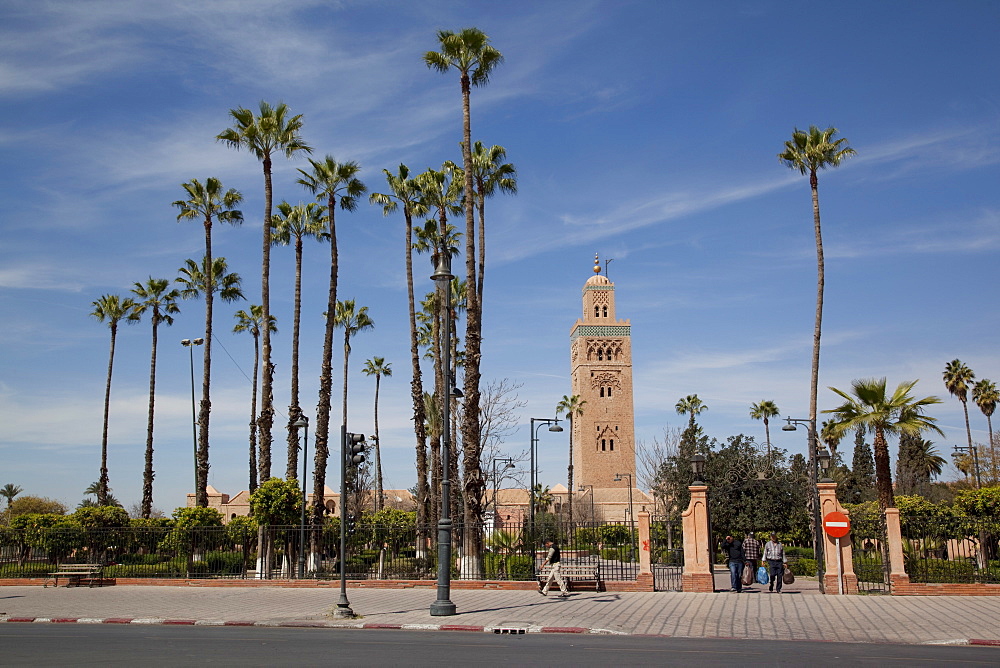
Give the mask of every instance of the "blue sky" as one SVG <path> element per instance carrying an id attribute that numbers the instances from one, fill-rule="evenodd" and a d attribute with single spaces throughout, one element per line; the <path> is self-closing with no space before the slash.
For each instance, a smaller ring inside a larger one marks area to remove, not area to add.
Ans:
<path id="1" fill-rule="evenodd" d="M 820 384 L 845 388 L 858 377 L 887 376 L 891 385 L 919 377 L 916 393 L 945 399 L 933 412 L 947 437 L 933 437 L 944 455 L 965 438 L 961 406 L 940 383 L 945 362 L 960 357 L 981 377 L 1000 378 L 994 289 L 1000 233 L 1000 46 L 1000 5 L 989 2 L 715 2 L 276 2 L 263 0 L 138 2 L 7 0 L 0 9 L 0 227 L 0 348 L 0 481 L 75 505 L 98 473 L 109 330 L 89 316 L 92 300 L 152 277 L 174 278 L 185 259 L 203 255 L 202 227 L 175 219 L 182 182 L 214 176 L 245 194 L 243 227 L 216 227 L 212 245 L 243 278 L 249 300 L 258 304 L 263 187 L 259 162 L 213 141 L 229 124 L 229 109 L 282 100 L 304 117 L 303 136 L 319 156 L 359 161 L 369 190 L 385 190 L 381 170 L 406 163 L 415 173 L 461 157 L 458 77 L 429 71 L 420 56 L 436 46 L 435 30 L 477 26 L 507 59 L 472 100 L 473 139 L 504 146 L 519 175 L 519 195 L 489 202 L 484 378 L 521 383 L 522 425 L 505 448 L 514 455 L 527 448 L 528 417 L 548 417 L 569 387 L 569 334 L 596 251 L 610 262 L 620 317 L 632 319 L 637 437 L 645 441 L 682 422 L 672 408 L 681 396 L 696 392 L 710 408 L 699 420 L 718 439 L 742 432 L 763 438 L 763 426 L 747 417 L 750 403 L 771 398 L 787 416 L 807 417 L 815 289 L 815 252 L 808 181 L 775 158 L 795 127 L 836 125 L 859 156 L 819 177 L 828 278 Z M 373 381 L 359 372 L 365 358 L 385 356 L 396 373 L 382 383 L 381 415 L 387 488 L 413 485 L 402 219 L 365 204 L 340 216 L 341 296 L 368 306 L 377 327 L 353 342 L 350 423 L 353 431 L 370 431 Z M 160 329 L 154 504 L 167 512 L 181 504 L 192 479 L 188 358 L 178 340 L 203 334 L 203 303 L 189 300 L 172 327 Z M 210 484 L 231 495 L 245 488 L 252 339 L 231 333 L 233 312 L 245 303 L 216 306 Z M 148 390 L 150 326 L 144 322 L 119 332 L 112 397 L 109 466 L 112 489 L 127 506 L 140 500 Z M 307 414 L 314 414 L 328 270 L 326 247 L 311 242 L 305 249 L 301 397 Z M 282 332 L 275 338 L 276 409 L 287 408 L 293 267 L 291 248 L 272 251 L 272 307 Z M 565 477 L 566 434 L 542 433 L 539 479 L 553 485 Z M 275 161 L 275 200 L 310 201 L 295 179 L 305 159 Z M 805 434 L 774 430 L 772 442 L 793 452 L 805 451 Z M 419 292 L 431 290 L 429 262 L 415 261 Z M 974 440 L 987 441 L 985 418 L 970 408 Z M 277 475 L 284 459 L 280 414 L 275 431 Z M 820 408 L 833 407 L 835 395 L 823 389 Z"/>

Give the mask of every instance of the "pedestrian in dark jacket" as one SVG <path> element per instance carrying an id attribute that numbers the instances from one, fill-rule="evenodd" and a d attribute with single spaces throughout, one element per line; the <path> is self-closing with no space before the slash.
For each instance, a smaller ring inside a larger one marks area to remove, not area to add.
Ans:
<path id="1" fill-rule="evenodd" d="M 742 571 L 745 561 L 742 541 L 735 539 L 731 536 L 726 536 L 721 548 L 727 557 L 731 580 L 731 591 L 738 593 L 742 592 L 742 583 L 741 579 Z"/>

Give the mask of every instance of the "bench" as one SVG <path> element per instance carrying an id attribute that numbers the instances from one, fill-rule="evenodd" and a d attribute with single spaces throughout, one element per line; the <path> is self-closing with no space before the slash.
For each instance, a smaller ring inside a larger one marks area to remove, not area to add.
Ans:
<path id="1" fill-rule="evenodd" d="M 47 587 L 49 580 L 53 581 L 53 586 L 58 588 L 58 582 L 60 577 L 66 578 L 66 586 L 80 585 L 81 581 L 85 579 L 89 581 L 89 586 L 93 587 L 96 582 L 102 583 L 103 570 L 103 566 L 99 564 L 61 564 L 60 570 L 48 573 L 48 577 L 43 584 L 43 588 Z"/>
<path id="2" fill-rule="evenodd" d="M 598 562 L 587 563 L 575 562 L 560 562 L 560 574 L 569 586 L 575 583 L 593 583 L 594 591 L 600 591 L 601 586 L 600 567 Z M 550 568 L 547 568 L 538 572 L 538 578 L 540 586 L 548 579 Z"/>

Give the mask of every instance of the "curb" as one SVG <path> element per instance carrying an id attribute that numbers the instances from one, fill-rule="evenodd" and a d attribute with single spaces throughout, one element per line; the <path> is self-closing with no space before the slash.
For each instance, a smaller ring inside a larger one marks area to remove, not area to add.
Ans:
<path id="1" fill-rule="evenodd" d="M 448 624 L 410 624 L 396 623 L 327 621 L 323 620 L 291 620 L 287 621 L 211 620 L 145 618 L 86 618 L 10 617 L 0 616 L 0 623 L 63 624 L 82 624 L 190 626 L 260 627 L 392 630 L 451 631 L 502 634 L 546 633 L 565 634 L 612 635 L 634 635 L 644 637 L 674 637 L 663 634 L 636 634 L 599 628 L 558 626 L 525 626 L 521 627 Z M 1000 639 L 951 639 L 927 642 L 923 644 L 939 644 L 1000 647 Z"/>

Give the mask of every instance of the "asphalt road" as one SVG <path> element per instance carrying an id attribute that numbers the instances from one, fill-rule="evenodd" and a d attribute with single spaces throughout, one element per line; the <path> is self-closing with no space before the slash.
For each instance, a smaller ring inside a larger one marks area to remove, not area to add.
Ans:
<path id="1" fill-rule="evenodd" d="M 200 627 L 31 624 L 6 623 L 0 626 L 0 663 L 6 666 L 281 666 L 285 665 L 414 666 L 468 665 L 483 666 L 624 666 L 669 665 L 726 666 L 742 665 L 793 666 L 942 666 L 1000 666 L 1000 647 L 894 645 L 881 644 L 607 636 L 554 634 L 496 635 L 486 633 L 288 628 Z"/>

